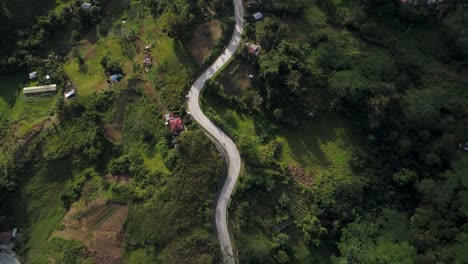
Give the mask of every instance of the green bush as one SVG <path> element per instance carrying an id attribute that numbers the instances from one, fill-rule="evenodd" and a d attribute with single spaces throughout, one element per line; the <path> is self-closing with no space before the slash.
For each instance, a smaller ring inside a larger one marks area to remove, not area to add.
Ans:
<path id="1" fill-rule="evenodd" d="M 55 262 L 60 263 L 75 264 L 79 264 L 90 263 L 80 257 L 85 254 L 84 253 L 86 249 L 84 245 L 80 242 L 75 240 L 61 239 L 63 238 L 53 237 L 48 243 L 48 252 L 50 257 L 54 259 Z"/>

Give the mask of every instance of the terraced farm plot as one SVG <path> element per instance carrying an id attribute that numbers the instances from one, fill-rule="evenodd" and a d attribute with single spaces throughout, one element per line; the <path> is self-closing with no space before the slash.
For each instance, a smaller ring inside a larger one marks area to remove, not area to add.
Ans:
<path id="1" fill-rule="evenodd" d="M 53 232 L 53 236 L 58 236 L 67 239 L 74 239 L 82 242 L 86 245 L 87 249 L 94 257 L 96 263 L 114 263 L 121 260 L 122 254 L 123 228 L 122 225 L 127 216 L 128 209 L 127 206 L 115 204 L 96 204 L 79 209 L 73 208 L 68 212 L 60 223 L 64 227 L 63 230 Z"/>

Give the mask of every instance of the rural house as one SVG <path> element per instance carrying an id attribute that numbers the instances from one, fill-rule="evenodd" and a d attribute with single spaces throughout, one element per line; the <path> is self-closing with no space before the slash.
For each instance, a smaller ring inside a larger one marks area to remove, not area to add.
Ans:
<path id="1" fill-rule="evenodd" d="M 169 120 L 169 124 L 171 132 L 173 135 L 177 135 L 184 130 L 184 126 L 181 118 L 179 117 L 177 117 Z"/>
<path id="2" fill-rule="evenodd" d="M 30 87 L 26 87 L 23 89 L 23 93 L 25 97 L 44 96 L 52 95 L 56 93 L 57 89 L 56 84 L 52 84 L 50 85 L 38 86 Z"/>
<path id="3" fill-rule="evenodd" d="M 168 113 L 164 115 L 165 120 L 165 124 L 170 126 L 171 133 L 175 136 L 176 136 L 185 129 L 181 118 L 179 117 L 174 117 L 176 116 L 172 113 Z"/>

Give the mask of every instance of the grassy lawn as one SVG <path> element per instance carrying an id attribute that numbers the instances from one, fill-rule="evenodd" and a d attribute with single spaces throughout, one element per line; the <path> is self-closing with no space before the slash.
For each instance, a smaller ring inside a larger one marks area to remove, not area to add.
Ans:
<path id="1" fill-rule="evenodd" d="M 142 249 L 140 249 L 138 250 L 130 251 L 128 255 L 125 258 L 124 263 L 131 264 L 143 264 L 150 263 L 154 261 L 154 259 L 148 255 L 146 251 Z"/>
<path id="2" fill-rule="evenodd" d="M 11 111 L 9 116 L 10 120 L 19 124 L 16 134 L 17 137 L 21 138 L 28 134 L 35 126 L 39 125 L 46 120 L 52 116 L 53 110 L 55 106 L 56 101 L 60 95 L 57 95 L 52 97 L 36 98 L 26 98 L 23 96 L 19 96 L 16 100 L 15 104 Z"/>
<path id="3" fill-rule="evenodd" d="M 295 128 L 279 128 L 273 139 L 283 143 L 283 147 L 280 164 L 285 167 L 289 165 L 298 165 L 304 168 L 307 174 L 315 178 L 319 178 L 328 172 L 337 176 L 348 176 L 352 175 L 348 162 L 355 148 L 359 148 L 359 138 L 353 131 L 349 122 L 335 113 L 325 113 L 314 119 L 308 119 Z M 204 97 L 205 108 L 210 108 L 217 114 L 233 129 L 240 135 L 253 138 L 254 142 L 259 142 L 258 138 L 261 132 L 255 124 L 256 121 L 250 116 L 225 107 L 224 103 L 212 97 Z M 259 144 L 258 150 L 264 145 Z"/>
<path id="4" fill-rule="evenodd" d="M 167 175 L 171 174 L 169 170 L 166 166 L 162 157 L 160 153 L 156 153 L 153 155 L 145 155 L 144 160 L 144 162 L 146 166 L 151 172 L 156 173 L 161 173 Z"/>
<path id="5" fill-rule="evenodd" d="M 22 85 L 26 77 L 26 73 L 21 73 L 7 76 L 0 76 L 0 118 L 6 118 L 9 113 L 10 107 L 14 101 L 16 95 L 21 88 L 23 88 Z"/>
<path id="6" fill-rule="evenodd" d="M 358 146 L 356 136 L 352 134 L 350 124 L 344 119 L 338 115 L 333 113 L 327 113 L 316 119 L 302 123 L 299 127 L 291 129 L 280 129 L 277 140 L 284 143 L 281 164 L 285 166 L 296 163 L 304 168 L 307 173 L 319 178 L 326 172 L 331 172 L 338 175 L 350 175 L 351 173 L 348 163 L 354 147 Z"/>
<path id="7" fill-rule="evenodd" d="M 20 229 L 24 225 L 30 226 L 28 232 L 28 238 L 29 240 L 27 245 L 28 253 L 25 257 L 26 263 L 48 263 L 47 250 L 47 242 L 50 234 L 55 228 L 65 213 L 59 194 L 64 187 L 63 180 L 71 174 L 69 163 L 64 161 L 58 161 L 40 168 L 33 173 L 32 177 L 22 185 L 19 197 L 11 197 L 16 200 L 15 204 L 24 210 L 15 210 L 16 218 L 20 224 Z"/>
<path id="8" fill-rule="evenodd" d="M 83 41 L 79 53 L 85 60 L 85 65 L 80 68 L 80 66 L 77 59 L 70 59 L 65 65 L 65 70 L 75 84 L 80 95 L 88 95 L 100 90 L 107 88 L 105 72 L 100 63 L 102 59 L 106 56 L 125 65 L 126 60 L 122 53 L 122 49 L 116 37 L 108 37 L 110 38 L 101 39 L 95 44 L 89 45 L 88 41 Z"/>

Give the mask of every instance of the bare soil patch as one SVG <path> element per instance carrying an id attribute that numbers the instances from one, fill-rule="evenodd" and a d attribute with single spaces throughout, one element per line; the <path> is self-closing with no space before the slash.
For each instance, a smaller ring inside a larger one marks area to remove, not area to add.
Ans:
<path id="1" fill-rule="evenodd" d="M 122 134 L 120 129 L 119 131 L 113 123 L 109 124 L 105 124 L 104 126 L 104 130 L 107 137 L 109 139 L 113 142 L 116 143 L 122 142 Z"/>
<path id="2" fill-rule="evenodd" d="M 74 239 L 82 242 L 87 247 L 87 251 L 94 259 L 95 263 L 105 264 L 110 263 L 122 263 L 122 243 L 124 235 L 124 229 L 122 225 L 127 216 L 128 210 L 128 206 L 112 203 L 108 204 L 105 199 L 101 198 L 85 205 L 82 199 L 73 205 L 60 223 L 63 228 L 54 232 L 52 235 L 68 239 Z M 83 191 L 82 196 L 86 196 L 86 186 Z"/>
<path id="3" fill-rule="evenodd" d="M 191 54 L 195 59 L 197 63 L 201 65 L 205 59 L 211 55 L 212 49 L 217 41 L 221 38 L 222 34 L 221 22 L 217 19 L 213 19 L 200 25 L 195 29 L 193 34 L 193 38 L 190 45 L 191 47 Z"/>
<path id="4" fill-rule="evenodd" d="M 129 181 L 131 177 L 126 175 L 115 175 L 108 173 L 105 177 L 108 182 L 115 182 L 125 184 Z"/>
<path id="5" fill-rule="evenodd" d="M 225 74 L 224 73 L 220 79 L 221 84 L 224 86 L 226 94 L 232 96 L 237 96 L 242 95 L 245 91 L 253 86 L 253 79 L 249 78 L 250 73 L 255 77 L 252 78 L 257 78 L 256 73 L 254 68 L 247 64 L 241 63 L 239 64 L 235 64 L 229 67 Z"/>
<path id="6" fill-rule="evenodd" d="M 288 168 L 288 172 L 289 176 L 306 185 L 311 186 L 312 186 L 314 180 L 314 176 L 312 175 L 307 174 L 303 168 L 299 166 L 291 165 L 289 165 Z"/>

